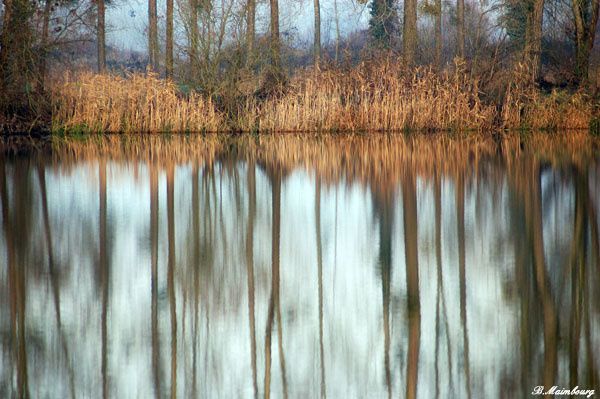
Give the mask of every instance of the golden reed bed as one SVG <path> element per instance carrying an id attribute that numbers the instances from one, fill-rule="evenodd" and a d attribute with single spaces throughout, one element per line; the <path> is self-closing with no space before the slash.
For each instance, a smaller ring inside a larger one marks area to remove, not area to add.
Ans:
<path id="1" fill-rule="evenodd" d="M 172 82 L 163 80 L 152 74 L 131 74 L 126 77 L 86 73 L 66 78 L 52 89 L 53 127 L 55 131 L 78 132 L 156 132 L 281 131 L 285 132 L 324 131 L 455 130 L 488 131 L 495 128 L 570 129 L 588 129 L 591 123 L 595 109 L 590 99 L 581 93 L 572 95 L 561 93 L 543 94 L 535 88 L 519 84 L 517 79 L 508 85 L 502 106 L 482 101 L 483 96 L 478 79 L 470 76 L 460 65 L 439 74 L 427 67 L 411 68 L 387 61 L 376 63 L 363 63 L 348 70 L 330 69 L 319 70 L 309 69 L 296 74 L 285 87 L 265 97 L 257 95 L 239 95 L 235 101 L 235 110 L 219 108 L 213 100 L 198 93 L 182 94 Z"/>
<path id="2" fill-rule="evenodd" d="M 223 117 L 216 109 L 210 98 L 206 98 L 194 92 L 185 97 L 180 94 L 174 83 L 159 78 L 153 74 L 131 74 L 126 77 L 83 73 L 74 78 L 66 76 L 63 82 L 55 86 L 52 91 L 53 115 L 53 130 L 62 129 L 67 131 L 106 132 L 149 132 L 172 131 L 216 131 L 222 128 L 224 124 Z"/>

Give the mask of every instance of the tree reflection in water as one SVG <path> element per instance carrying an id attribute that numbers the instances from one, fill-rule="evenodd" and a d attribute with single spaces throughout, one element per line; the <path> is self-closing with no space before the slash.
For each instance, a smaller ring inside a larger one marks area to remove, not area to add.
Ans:
<path id="1" fill-rule="evenodd" d="M 600 166 L 597 140 L 577 133 L 569 140 L 547 136 L 464 139 L 388 136 L 312 138 L 302 136 L 230 137 L 108 139 L 54 143 L 50 152 L 0 156 L 0 199 L 1 203 L 0 270 L 0 397 L 164 396 L 197 397 L 486 397 L 527 396 L 536 385 L 599 388 L 600 302 L 599 205 Z"/>

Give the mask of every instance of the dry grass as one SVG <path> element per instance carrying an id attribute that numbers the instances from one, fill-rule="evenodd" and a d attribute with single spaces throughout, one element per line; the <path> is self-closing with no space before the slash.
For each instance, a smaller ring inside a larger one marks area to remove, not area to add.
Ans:
<path id="1" fill-rule="evenodd" d="M 589 129 L 594 115 L 595 109 L 592 99 L 583 92 L 569 93 L 565 91 L 554 90 L 549 94 L 542 93 L 530 79 L 531 73 L 526 65 L 522 63 L 517 63 L 512 71 L 501 113 L 502 127 L 509 129 L 548 129 L 552 130 L 573 129 Z"/>
<path id="2" fill-rule="evenodd" d="M 320 70 L 310 69 L 300 72 L 284 87 L 264 95 L 241 95 L 233 99 L 236 112 L 222 112 L 211 99 L 193 92 L 183 96 L 172 82 L 159 79 L 154 75 L 132 74 L 125 77 L 84 73 L 73 78 L 67 77 L 53 88 L 53 129 L 71 131 L 129 132 L 199 131 L 277 131 L 296 132 L 319 131 L 462 130 L 489 131 L 496 128 L 511 129 L 588 129 L 593 121 L 595 108 L 590 98 L 582 93 L 571 94 L 556 91 L 545 95 L 528 80 L 529 72 L 519 63 L 511 73 L 501 108 L 482 100 L 479 81 L 469 75 L 461 64 L 439 74 L 428 67 L 408 68 L 399 62 L 381 61 L 364 63 L 347 70 L 337 68 Z"/>
<path id="3" fill-rule="evenodd" d="M 111 75 L 98 75 L 90 73 L 84 73 L 72 79 L 67 75 L 63 82 L 55 86 L 52 93 L 53 113 L 53 129 L 101 131 L 99 132 L 153 132 L 176 131 L 216 131 L 222 129 L 225 120 L 216 110 L 211 100 L 194 93 L 187 96 L 182 96 L 172 82 L 160 79 L 154 75 L 131 74 L 126 77 Z"/>
<path id="4" fill-rule="evenodd" d="M 268 100 L 260 107 L 252 103 L 245 114 L 256 113 L 252 119 L 260 131 L 330 131 L 445 130 L 449 129 L 462 130 L 474 129 L 483 130 L 491 128 L 494 117 L 494 108 L 483 104 L 480 99 L 478 81 L 468 77 L 460 65 L 452 72 L 437 74 L 427 67 L 412 69 L 389 61 L 365 63 L 347 71 L 333 70 L 316 71 L 308 70 L 294 77 L 287 92 L 281 97 Z"/>

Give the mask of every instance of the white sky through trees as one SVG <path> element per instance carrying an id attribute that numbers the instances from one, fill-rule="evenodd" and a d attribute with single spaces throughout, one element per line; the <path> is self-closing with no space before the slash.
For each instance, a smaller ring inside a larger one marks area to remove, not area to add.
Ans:
<path id="1" fill-rule="evenodd" d="M 107 8 L 107 44 L 121 49 L 147 52 L 147 28 L 148 24 L 147 5 L 147 0 L 129 0 L 115 3 Z M 282 33 L 287 33 L 286 37 L 291 39 L 294 45 L 311 44 L 313 35 L 313 2 L 306 0 L 283 0 L 280 4 L 280 28 Z M 352 0 L 338 0 L 338 8 L 341 36 L 355 31 L 368 28 L 369 9 L 364 5 Z M 324 45 L 335 42 L 335 23 L 334 0 L 323 0 L 321 4 L 321 18 L 322 22 L 321 33 L 322 41 Z M 262 35 L 268 31 L 268 3 L 262 1 L 257 3 L 257 35 Z M 164 23 L 165 5 L 163 0 L 158 0 L 159 32 L 159 37 L 164 40 Z M 179 44 L 183 44 L 185 40 L 182 34 L 182 24 L 176 20 L 175 26 Z"/>

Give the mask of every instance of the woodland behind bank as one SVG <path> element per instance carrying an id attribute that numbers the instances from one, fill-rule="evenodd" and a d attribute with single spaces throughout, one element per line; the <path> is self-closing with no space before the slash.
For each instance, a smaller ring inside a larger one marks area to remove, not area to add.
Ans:
<path id="1" fill-rule="evenodd" d="M 194 0 L 167 0 L 163 11 L 155 0 L 148 0 L 147 47 L 128 53 L 106 45 L 106 7 L 118 7 L 114 2 L 79 0 L 64 2 L 16 0 L 2 0 L 0 34 L 0 127 L 4 132 L 37 130 L 72 131 L 258 131 L 442 129 L 481 130 L 493 128 L 546 129 L 595 129 L 598 125 L 598 55 L 594 45 L 598 28 L 599 0 L 498 0 L 494 1 L 378 0 L 354 4 L 365 7 L 370 16 L 368 26 L 340 34 L 337 8 L 347 4 L 334 0 L 336 34 L 327 41 L 321 38 L 321 3 L 314 1 L 313 45 L 301 44 L 279 20 L 280 10 L 278 0 L 269 0 L 267 20 L 257 18 L 256 0 L 225 0 L 220 3 Z M 263 20 L 268 26 L 257 26 Z"/>

